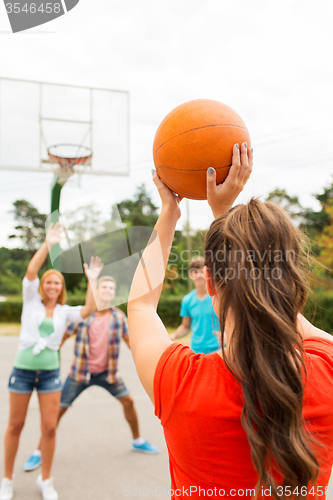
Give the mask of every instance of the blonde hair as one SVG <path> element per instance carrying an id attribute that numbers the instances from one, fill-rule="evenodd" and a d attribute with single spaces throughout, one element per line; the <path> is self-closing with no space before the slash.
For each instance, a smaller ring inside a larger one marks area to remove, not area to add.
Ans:
<path id="1" fill-rule="evenodd" d="M 43 284 L 46 278 L 52 274 L 54 274 L 59 277 L 62 283 L 62 290 L 57 300 L 58 304 L 64 305 L 66 302 L 67 295 L 66 290 L 66 286 L 64 278 L 62 274 L 62 273 L 55 269 L 50 269 L 44 273 L 41 278 L 39 288 L 39 292 L 42 298 L 42 302 L 44 303 L 47 299 L 47 298 L 43 289 Z"/>

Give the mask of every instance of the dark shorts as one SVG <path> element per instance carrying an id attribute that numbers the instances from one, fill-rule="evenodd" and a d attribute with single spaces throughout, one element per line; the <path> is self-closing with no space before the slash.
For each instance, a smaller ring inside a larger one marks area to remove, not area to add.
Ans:
<path id="1" fill-rule="evenodd" d="M 19 394 L 31 394 L 35 388 L 39 394 L 57 392 L 61 390 L 61 382 L 59 369 L 53 370 L 28 370 L 18 369 L 14 367 L 9 379 L 8 389 L 11 392 Z"/>
<path id="2" fill-rule="evenodd" d="M 69 376 L 68 376 L 62 389 L 61 400 L 60 406 L 63 408 L 67 408 L 70 407 L 74 400 L 87 388 L 94 385 L 102 387 L 108 391 L 111 395 L 118 399 L 128 396 L 129 392 L 126 387 L 123 381 L 120 379 L 115 383 L 111 384 L 107 382 L 107 371 L 95 374 L 91 374 L 91 379 L 87 382 L 81 382 L 76 380 Z"/>

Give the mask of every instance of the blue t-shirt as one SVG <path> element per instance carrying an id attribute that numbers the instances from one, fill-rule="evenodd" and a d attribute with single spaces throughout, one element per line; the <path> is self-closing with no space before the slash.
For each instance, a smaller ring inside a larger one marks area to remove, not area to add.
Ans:
<path id="1" fill-rule="evenodd" d="M 183 317 L 191 317 L 191 328 L 192 330 L 191 345 L 192 350 L 196 353 L 203 353 L 207 354 L 216 351 L 221 347 L 217 337 L 213 332 L 213 330 L 217 332 L 219 331 L 219 320 L 213 309 L 212 298 L 207 294 L 203 299 L 199 299 L 197 295 L 196 290 L 192 290 L 191 292 L 184 296 L 181 303 L 180 316 Z"/>

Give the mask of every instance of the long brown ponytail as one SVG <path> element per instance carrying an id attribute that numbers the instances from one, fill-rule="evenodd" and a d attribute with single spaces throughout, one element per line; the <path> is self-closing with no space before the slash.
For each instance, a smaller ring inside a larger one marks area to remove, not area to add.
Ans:
<path id="1" fill-rule="evenodd" d="M 301 339 L 297 330 L 297 316 L 306 302 L 307 289 L 300 263 L 300 255 L 302 247 L 302 237 L 283 210 L 273 203 L 264 203 L 253 198 L 247 205 L 239 205 L 213 222 L 206 235 L 205 250 L 205 264 L 209 270 L 220 300 L 220 317 L 221 325 L 232 317 L 232 331 L 229 336 L 231 340 L 225 360 L 229 369 L 241 383 L 244 399 L 242 422 L 250 445 L 253 464 L 259 475 L 258 484 L 270 487 L 274 498 L 281 498 L 274 477 L 276 472 L 283 479 L 283 485 L 290 487 L 292 492 L 296 487 L 308 486 L 309 481 L 316 481 L 319 469 L 318 462 L 313 453 L 311 439 L 304 428 L 302 415 L 305 369 Z"/>

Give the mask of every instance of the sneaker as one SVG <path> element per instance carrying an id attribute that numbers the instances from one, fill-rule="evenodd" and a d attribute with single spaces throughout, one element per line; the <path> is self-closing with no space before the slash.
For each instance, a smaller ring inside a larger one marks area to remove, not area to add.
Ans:
<path id="1" fill-rule="evenodd" d="M 39 474 L 36 481 L 37 486 L 39 487 L 42 493 L 42 496 L 43 500 L 58 500 L 59 497 L 57 492 L 54 488 L 53 483 L 53 478 L 50 478 L 43 481 L 42 476 L 42 474 Z"/>
<path id="2" fill-rule="evenodd" d="M 42 460 L 40 455 L 37 455 L 33 453 L 28 459 L 23 466 L 23 470 L 27 472 L 30 471 L 32 471 L 36 469 L 41 466 Z"/>
<path id="3" fill-rule="evenodd" d="M 11 480 L 7 478 L 3 478 L 1 483 L 0 492 L 0 500 L 12 500 L 13 498 L 13 480 Z"/>
<path id="4" fill-rule="evenodd" d="M 138 445 L 132 444 L 132 451 L 148 454 L 156 454 L 160 453 L 160 450 L 155 446 L 151 445 L 148 441 L 144 441 L 144 442 L 142 445 Z"/>

